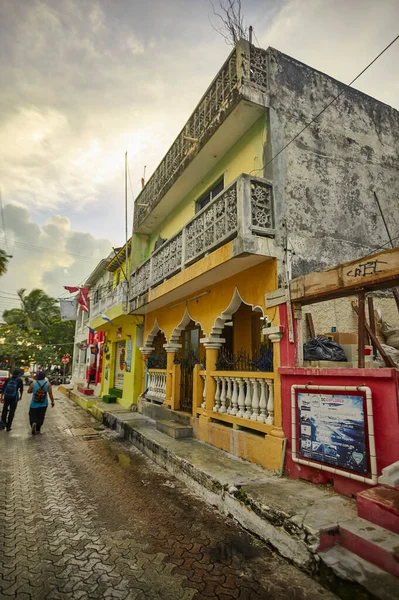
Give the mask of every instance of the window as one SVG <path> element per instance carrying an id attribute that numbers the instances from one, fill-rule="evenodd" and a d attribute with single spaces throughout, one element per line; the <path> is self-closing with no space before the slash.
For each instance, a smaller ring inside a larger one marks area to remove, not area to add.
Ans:
<path id="1" fill-rule="evenodd" d="M 216 196 L 223 190 L 224 186 L 224 178 L 222 177 L 205 192 L 200 198 L 196 200 L 196 212 L 198 212 L 203 208 Z"/>

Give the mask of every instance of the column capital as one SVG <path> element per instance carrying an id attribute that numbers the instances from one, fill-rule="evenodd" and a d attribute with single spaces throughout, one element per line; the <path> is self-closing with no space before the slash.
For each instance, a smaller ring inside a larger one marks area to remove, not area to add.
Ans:
<path id="1" fill-rule="evenodd" d="M 282 326 L 274 326 L 272 327 L 266 327 L 262 329 L 262 334 L 268 337 L 270 341 L 274 343 L 280 341 L 284 332 L 284 327 Z"/>
<path id="2" fill-rule="evenodd" d="M 206 349 L 220 349 L 223 344 L 227 341 L 223 338 L 211 337 L 207 338 L 204 338 L 200 339 L 200 343 L 203 344 Z"/>
<path id="3" fill-rule="evenodd" d="M 167 353 L 175 353 L 180 349 L 182 348 L 182 345 L 177 343 L 170 343 L 168 344 L 164 344 L 163 347 Z"/>
<path id="4" fill-rule="evenodd" d="M 154 352 L 155 348 L 153 347 L 143 346 L 145 347 L 140 347 L 140 349 L 141 353 L 145 356 L 149 356 Z"/>
<path id="5" fill-rule="evenodd" d="M 282 334 L 280 333 L 273 333 L 268 335 L 269 340 L 273 343 L 279 343 L 282 337 Z"/>

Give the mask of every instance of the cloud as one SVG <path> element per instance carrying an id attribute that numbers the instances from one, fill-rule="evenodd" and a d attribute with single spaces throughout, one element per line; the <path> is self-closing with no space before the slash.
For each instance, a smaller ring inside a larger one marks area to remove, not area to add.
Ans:
<path id="1" fill-rule="evenodd" d="M 104 239 L 97 239 L 92 234 L 72 229 L 69 218 L 62 215 L 53 215 L 41 226 L 34 222 L 27 208 L 7 203 L 4 208 L 4 216 L 7 232 L 7 246 L 3 237 L 1 241 L 2 247 L 6 247 L 13 257 L 10 261 L 7 274 L 1 277 L 0 281 L 1 295 L 9 295 L 10 299 L 0 298 L 0 311 L 18 303 L 10 297 L 18 289 L 23 287 L 29 290 L 36 287 L 42 288 L 49 294 L 56 297 L 65 292 L 63 285 L 80 285 L 94 269 L 100 260 L 108 256 L 111 249 L 111 241 Z"/>

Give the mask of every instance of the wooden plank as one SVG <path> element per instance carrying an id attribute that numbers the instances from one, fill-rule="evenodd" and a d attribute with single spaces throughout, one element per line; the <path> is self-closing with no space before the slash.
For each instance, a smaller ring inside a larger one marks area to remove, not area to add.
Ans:
<path id="1" fill-rule="evenodd" d="M 358 293 L 358 312 L 357 310 L 358 318 L 358 368 L 364 368 L 365 364 L 364 352 L 365 344 L 365 291 Z"/>
<path id="2" fill-rule="evenodd" d="M 373 299 L 370 295 L 367 300 L 368 300 L 368 309 L 370 328 L 376 338 L 376 330 L 375 319 L 374 308 Z M 377 353 L 377 348 L 372 339 L 370 335 L 371 342 L 373 349 L 373 354 L 374 358 L 376 357 Z"/>
<path id="3" fill-rule="evenodd" d="M 287 298 L 286 297 L 286 290 L 283 288 L 277 288 L 279 289 L 273 291 L 266 294 L 265 295 L 265 304 L 266 308 L 271 308 L 285 303 Z"/>
<path id="4" fill-rule="evenodd" d="M 309 274 L 295 279 L 290 282 L 291 298 L 292 302 L 308 303 L 322 299 L 327 299 L 342 296 L 363 289 L 375 289 L 392 286 L 399 282 L 399 248 L 394 248 L 339 265 L 326 270 Z"/>
<path id="5" fill-rule="evenodd" d="M 392 289 L 393 293 L 396 303 L 398 311 L 399 313 L 399 293 L 397 289 L 395 288 Z"/>
<path id="6" fill-rule="evenodd" d="M 305 312 L 306 317 L 306 321 L 309 331 L 311 340 L 312 339 L 316 337 L 315 332 L 315 330 L 313 320 L 311 313 L 307 312 L 306 314 Z"/>
<path id="7" fill-rule="evenodd" d="M 373 333 L 371 329 L 367 323 L 365 323 L 365 328 L 371 338 L 376 346 L 384 361 L 387 367 L 396 368 L 396 365 L 392 358 L 386 354 L 379 341 L 377 337 Z M 358 316 L 358 308 L 355 302 L 352 300 L 352 307 Z"/>

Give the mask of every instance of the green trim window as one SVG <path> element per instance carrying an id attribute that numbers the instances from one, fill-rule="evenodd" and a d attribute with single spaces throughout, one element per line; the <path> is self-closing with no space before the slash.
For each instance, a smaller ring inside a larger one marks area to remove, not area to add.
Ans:
<path id="1" fill-rule="evenodd" d="M 195 207 L 195 213 L 199 212 L 203 208 L 215 197 L 224 189 L 224 178 L 223 176 L 215 183 L 201 196 L 196 200 Z"/>

